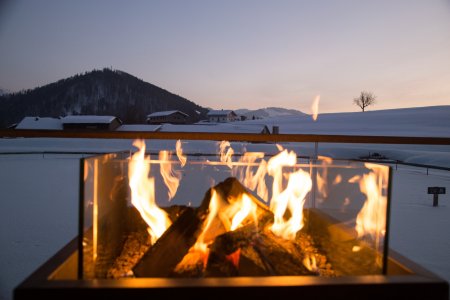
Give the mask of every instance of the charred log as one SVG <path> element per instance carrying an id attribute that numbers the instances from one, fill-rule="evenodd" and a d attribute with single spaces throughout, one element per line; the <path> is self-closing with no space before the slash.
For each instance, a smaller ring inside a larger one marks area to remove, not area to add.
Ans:
<path id="1" fill-rule="evenodd" d="M 191 246 L 195 243 L 201 223 L 201 219 L 197 215 L 195 210 L 191 209 L 186 209 L 182 214 L 166 231 L 147 252 L 140 261 L 133 269 L 134 275 L 138 277 L 167 277 L 179 262 L 186 254 Z"/>

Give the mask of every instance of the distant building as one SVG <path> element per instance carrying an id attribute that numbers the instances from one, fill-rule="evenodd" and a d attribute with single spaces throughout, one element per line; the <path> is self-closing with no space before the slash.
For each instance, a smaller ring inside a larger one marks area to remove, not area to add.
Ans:
<path id="1" fill-rule="evenodd" d="M 60 118 L 42 117 L 24 117 L 20 123 L 15 126 L 15 129 L 22 130 L 62 130 L 63 128 L 62 122 Z"/>
<path id="2" fill-rule="evenodd" d="M 203 124 L 205 123 L 198 124 L 184 125 L 164 124 L 156 131 L 163 132 L 194 132 L 217 133 L 240 133 L 263 134 L 270 134 L 270 130 L 266 125 L 260 124 L 243 124 L 239 122 L 234 123 L 211 123 Z"/>
<path id="3" fill-rule="evenodd" d="M 237 120 L 238 118 L 237 114 L 234 111 L 230 110 L 210 110 L 207 115 L 209 122 L 223 123 L 224 122 L 232 122 Z"/>
<path id="4" fill-rule="evenodd" d="M 147 115 L 147 120 L 145 121 L 149 124 L 160 124 L 164 123 L 179 124 L 185 124 L 187 123 L 189 119 L 189 115 L 180 111 L 176 110 L 171 110 L 173 111 L 163 111 L 157 112 Z"/>
<path id="5" fill-rule="evenodd" d="M 66 130 L 111 130 L 111 131 L 116 129 L 123 123 L 120 119 L 114 116 L 107 116 L 85 115 L 72 115 L 61 118 L 63 129 Z"/>
<path id="6" fill-rule="evenodd" d="M 133 131 L 150 132 L 154 132 L 158 131 L 161 127 L 163 125 L 158 125 L 140 124 L 124 124 L 117 128 L 116 131 Z"/>

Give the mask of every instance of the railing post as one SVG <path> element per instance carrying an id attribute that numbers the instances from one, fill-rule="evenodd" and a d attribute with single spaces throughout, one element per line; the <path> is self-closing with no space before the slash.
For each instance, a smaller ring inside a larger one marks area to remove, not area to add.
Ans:
<path id="1" fill-rule="evenodd" d="M 316 199 L 317 181 L 317 169 L 316 164 L 317 166 L 318 152 L 318 142 L 314 142 L 314 151 L 312 159 L 310 160 L 311 168 L 311 174 L 312 180 L 313 186 L 312 184 L 311 199 L 311 208 L 315 208 Z"/>

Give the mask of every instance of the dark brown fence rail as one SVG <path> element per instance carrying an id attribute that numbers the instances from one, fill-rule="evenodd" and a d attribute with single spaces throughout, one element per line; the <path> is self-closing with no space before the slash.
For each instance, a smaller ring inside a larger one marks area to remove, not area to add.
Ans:
<path id="1" fill-rule="evenodd" d="M 238 133 L 171 132 L 167 132 L 111 131 L 73 131 L 51 130 L 0 130 L 0 137 L 9 138 L 86 138 L 113 139 L 171 139 L 194 140 L 222 140 L 237 141 L 260 142 L 307 142 L 330 143 L 359 143 L 382 144 L 407 144 L 430 145 L 450 145 L 450 137 L 416 137 L 394 136 L 364 136 L 342 135 L 326 135 L 304 134 L 260 134 Z"/>

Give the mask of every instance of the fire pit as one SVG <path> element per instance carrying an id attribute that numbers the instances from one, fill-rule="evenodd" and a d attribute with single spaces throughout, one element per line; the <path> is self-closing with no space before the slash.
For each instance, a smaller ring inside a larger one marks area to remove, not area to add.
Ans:
<path id="1" fill-rule="evenodd" d="M 183 141 L 177 141 L 173 148 L 148 155 L 144 141 L 136 140 L 136 153 L 117 153 L 86 158 L 81 160 L 80 219 L 79 236 L 14 291 L 16 299 L 24 299 L 42 293 L 48 298 L 57 297 L 68 291 L 78 296 L 103 295 L 115 297 L 132 296 L 169 297 L 182 294 L 186 298 L 228 298 L 237 295 L 252 296 L 263 299 L 298 293 L 315 297 L 375 298 L 407 294 L 414 298 L 423 298 L 431 292 L 438 297 L 448 298 L 448 284 L 432 275 L 388 250 L 388 218 L 390 195 L 390 167 L 382 165 L 351 161 L 335 160 L 325 157 L 303 158 L 293 151 L 276 145 L 271 153 L 236 150 L 227 140 L 217 143 L 217 155 L 183 154 Z"/>

